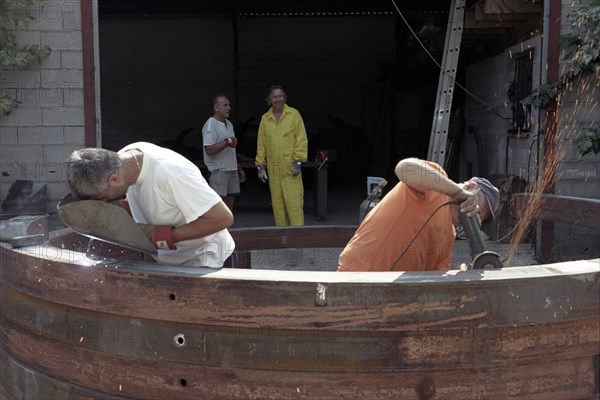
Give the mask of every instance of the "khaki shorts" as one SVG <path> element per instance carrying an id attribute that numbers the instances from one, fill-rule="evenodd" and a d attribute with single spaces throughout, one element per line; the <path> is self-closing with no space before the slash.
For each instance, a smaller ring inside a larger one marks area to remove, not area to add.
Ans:
<path id="1" fill-rule="evenodd" d="M 221 197 L 236 196 L 240 194 L 240 186 L 239 177 L 237 171 L 228 171 L 216 170 L 211 172 L 209 180 L 210 187 L 214 189 Z"/>

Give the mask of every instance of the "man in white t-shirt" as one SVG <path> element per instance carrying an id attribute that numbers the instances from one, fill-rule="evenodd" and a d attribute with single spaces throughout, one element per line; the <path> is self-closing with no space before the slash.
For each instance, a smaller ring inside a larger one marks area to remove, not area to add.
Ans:
<path id="1" fill-rule="evenodd" d="M 210 173 L 209 184 L 220 195 L 227 206 L 233 211 L 234 200 L 234 196 L 238 196 L 240 192 L 240 177 L 238 174 L 238 170 L 243 174 L 243 170 L 239 169 L 237 164 L 236 151 L 237 139 L 236 139 L 232 124 L 228 119 L 230 115 L 231 106 L 227 97 L 223 94 L 218 94 L 213 99 L 213 116 L 208 119 L 202 128 L 203 144 L 204 162 Z"/>
<path id="2" fill-rule="evenodd" d="M 227 229 L 233 224 L 233 215 L 217 193 L 210 188 L 197 166 L 176 152 L 150 143 L 140 142 L 128 145 L 118 152 L 97 148 L 87 148 L 73 152 L 67 162 L 68 183 L 74 198 L 108 201 L 126 198 L 130 213 L 134 221 L 140 224 L 158 250 L 155 260 L 168 264 L 221 268 L 224 262 L 234 251 L 235 243 Z"/>

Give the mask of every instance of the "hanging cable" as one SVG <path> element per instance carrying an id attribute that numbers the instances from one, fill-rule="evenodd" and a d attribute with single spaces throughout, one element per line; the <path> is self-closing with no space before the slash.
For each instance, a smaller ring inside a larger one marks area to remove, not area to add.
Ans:
<path id="1" fill-rule="evenodd" d="M 395 0 L 391 0 L 391 1 L 397 12 L 413 36 L 417 41 L 424 51 L 440 70 L 443 73 L 468 95 L 474 100 L 482 105 L 485 109 L 494 113 L 498 117 L 504 120 L 512 120 L 512 118 L 503 116 L 496 111 L 496 108 L 503 107 L 501 106 L 493 107 L 484 101 L 480 99 L 475 95 L 468 90 L 453 78 L 445 71 L 443 71 L 442 67 L 425 46 L 414 31 L 396 4 Z"/>

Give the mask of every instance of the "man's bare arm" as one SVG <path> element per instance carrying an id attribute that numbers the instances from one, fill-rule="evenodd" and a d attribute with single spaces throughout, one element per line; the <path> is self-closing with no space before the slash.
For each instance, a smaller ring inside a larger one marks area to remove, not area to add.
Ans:
<path id="1" fill-rule="evenodd" d="M 420 192 L 431 190 L 439 192 L 453 197 L 459 194 L 462 190 L 461 186 L 446 177 L 437 170 L 421 160 L 414 158 L 409 158 L 400 161 L 395 168 L 395 172 L 398 178 L 403 182 Z"/>
<path id="2" fill-rule="evenodd" d="M 227 206 L 221 201 L 204 214 L 197 219 L 187 224 L 182 225 L 173 229 L 171 233 L 172 234 L 173 242 L 198 238 L 210 235 L 224 229 L 228 228 L 232 225 L 234 220 L 233 215 Z"/>
<path id="3" fill-rule="evenodd" d="M 465 189 L 464 185 L 456 183 L 442 174 L 437 170 L 421 160 L 414 158 L 410 158 L 399 161 L 395 169 L 395 173 L 400 180 L 414 189 L 422 193 L 428 190 L 439 192 L 448 195 L 454 200 L 461 202 L 460 211 L 466 213 L 471 216 L 476 213 L 478 205 L 478 197 L 476 192 L 466 189 L 473 189 L 468 187 Z"/>

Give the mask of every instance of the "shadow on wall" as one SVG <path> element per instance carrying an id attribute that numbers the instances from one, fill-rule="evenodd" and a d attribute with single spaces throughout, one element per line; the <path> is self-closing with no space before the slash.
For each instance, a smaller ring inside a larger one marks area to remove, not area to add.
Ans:
<path id="1" fill-rule="evenodd" d="M 17 180 L 10 188 L 6 198 L 2 203 L 2 208 L 3 214 L 11 215 L 37 213 L 46 213 L 47 196 L 46 183 L 37 183 L 30 180 Z"/>

